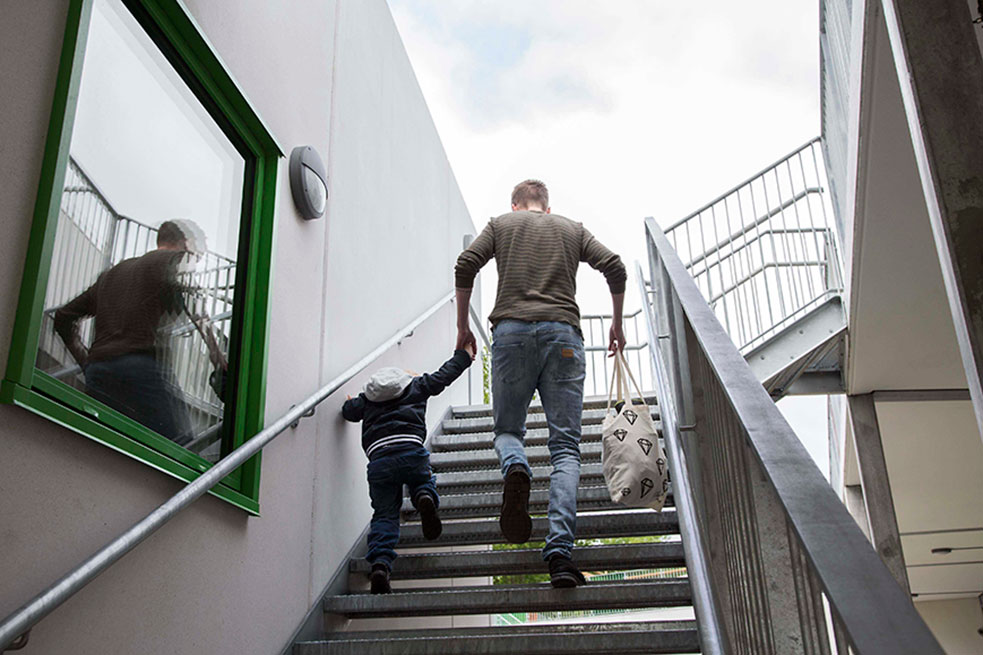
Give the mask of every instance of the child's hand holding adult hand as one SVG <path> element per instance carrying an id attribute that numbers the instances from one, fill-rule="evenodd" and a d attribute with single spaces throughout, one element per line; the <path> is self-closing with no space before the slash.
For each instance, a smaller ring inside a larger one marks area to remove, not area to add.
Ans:
<path id="1" fill-rule="evenodd" d="M 473 341 L 471 342 L 465 342 L 464 349 L 468 354 L 473 362 L 476 355 L 476 345 Z"/>

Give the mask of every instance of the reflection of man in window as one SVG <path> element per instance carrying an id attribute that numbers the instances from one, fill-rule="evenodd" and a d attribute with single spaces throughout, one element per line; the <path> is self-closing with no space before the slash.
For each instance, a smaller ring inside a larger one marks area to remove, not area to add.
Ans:
<path id="1" fill-rule="evenodd" d="M 101 274 L 95 283 L 81 294 L 56 311 L 54 328 L 84 371 L 87 390 L 90 395 L 182 446 L 193 438 L 187 411 L 160 360 L 163 337 L 159 335 L 161 325 L 173 322 L 184 309 L 181 286 L 177 275 L 183 259 L 198 249 L 196 235 L 201 232 L 189 221 L 167 221 L 160 226 L 157 236 L 157 249 L 138 257 L 127 259 Z M 93 344 L 87 350 L 80 339 L 76 323 L 85 316 L 95 316 Z"/>

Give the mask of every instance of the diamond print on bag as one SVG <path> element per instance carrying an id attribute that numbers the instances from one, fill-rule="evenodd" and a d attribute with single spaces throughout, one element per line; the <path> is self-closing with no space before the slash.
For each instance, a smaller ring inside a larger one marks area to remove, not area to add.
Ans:
<path id="1" fill-rule="evenodd" d="M 624 487 L 621 491 L 622 496 L 625 497 L 629 496 L 631 493 L 631 489 L 628 487 Z"/>
<path id="2" fill-rule="evenodd" d="M 654 487 L 654 482 L 649 478 L 645 478 L 641 480 L 641 497 L 645 497 Z"/>
<path id="3" fill-rule="evenodd" d="M 623 442 L 628 434 L 627 430 L 621 429 L 617 429 L 613 431 L 613 435 L 620 441 Z"/>
<path id="4" fill-rule="evenodd" d="M 658 458 L 656 462 L 656 464 L 660 477 L 663 473 L 665 468 L 666 461 L 662 458 Z"/>
<path id="5" fill-rule="evenodd" d="M 623 416 L 628 420 L 632 426 L 638 418 L 638 414 L 632 410 L 628 409 L 623 412 Z"/>
<path id="6" fill-rule="evenodd" d="M 636 441 L 646 455 L 650 455 L 648 454 L 652 451 L 653 443 L 649 440 L 644 438 L 640 438 Z"/>

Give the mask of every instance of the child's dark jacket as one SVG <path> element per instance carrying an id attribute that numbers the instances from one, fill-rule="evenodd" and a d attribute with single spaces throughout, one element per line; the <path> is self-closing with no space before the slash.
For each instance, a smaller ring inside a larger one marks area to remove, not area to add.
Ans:
<path id="1" fill-rule="evenodd" d="M 345 402 L 342 409 L 343 418 L 353 422 L 362 421 L 362 447 L 371 460 L 385 448 L 398 445 L 423 444 L 426 437 L 426 426 L 425 413 L 428 399 L 440 393 L 463 373 L 471 365 L 471 357 L 463 350 L 456 350 L 453 356 L 432 374 L 424 374 L 413 379 L 402 395 L 392 400 L 378 403 L 368 400 L 363 393 Z"/>

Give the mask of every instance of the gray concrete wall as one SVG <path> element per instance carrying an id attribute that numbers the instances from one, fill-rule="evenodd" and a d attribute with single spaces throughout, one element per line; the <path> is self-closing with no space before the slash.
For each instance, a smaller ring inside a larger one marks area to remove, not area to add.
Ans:
<path id="1" fill-rule="evenodd" d="M 328 162 L 330 197 L 326 219 L 306 224 L 297 217 L 290 198 L 285 159 L 280 172 L 266 416 L 275 417 L 357 360 L 452 289 L 452 266 L 464 234 L 475 231 L 384 0 L 358 0 L 220 3 L 186 0 L 186 5 L 278 140 L 286 148 L 312 144 Z M 263 453 L 259 519 L 214 498 L 203 498 L 42 622 L 33 633 L 28 653 L 274 653 L 282 648 L 367 523 L 370 514 L 357 426 L 344 424 L 338 414 L 341 401 L 364 381 L 358 378 L 323 404 L 315 417 L 271 444 Z M 5 615 L 179 489 L 181 483 L 143 464 L 15 407 L 0 406 L 0 615 Z M 39 173 L 65 19 L 65 4 L 20 0 L 4 4 L 5 18 L 0 23 L 0 140 L 2 144 L 0 202 L 0 363 L 5 367 Z M 425 371 L 438 367 L 452 352 L 455 310 L 451 303 L 379 362 Z M 449 403 L 467 403 L 467 382 L 463 379 L 430 405 L 430 421 L 440 418 Z M 480 365 L 471 368 L 476 390 L 480 388 Z"/>

